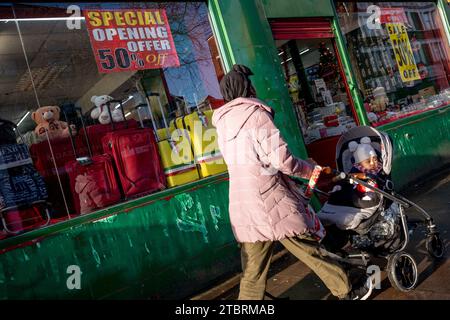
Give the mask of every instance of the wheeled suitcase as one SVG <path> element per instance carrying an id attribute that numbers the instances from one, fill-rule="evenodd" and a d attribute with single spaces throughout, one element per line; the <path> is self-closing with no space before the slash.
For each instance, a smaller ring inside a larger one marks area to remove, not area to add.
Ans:
<path id="1" fill-rule="evenodd" d="M 72 199 L 69 176 L 64 165 L 74 159 L 73 148 L 71 138 L 64 138 L 47 140 L 31 145 L 30 150 L 34 165 L 43 178 L 47 186 L 49 196 L 48 200 L 52 205 L 52 218 L 64 217 L 69 215 L 74 212 L 74 205 Z M 81 153 L 87 152 L 84 140 L 80 139 L 74 139 L 77 143 L 76 148 Z"/>
<path id="2" fill-rule="evenodd" d="M 176 120 L 175 125 L 179 128 L 181 124 L 189 133 L 196 162 L 199 167 L 199 171 L 202 178 L 217 174 L 222 173 L 227 171 L 227 167 L 218 147 L 217 138 L 217 132 L 215 128 L 212 124 L 212 110 L 202 111 L 198 110 Z"/>
<path id="3" fill-rule="evenodd" d="M 167 123 L 162 106 L 160 101 L 160 97 L 158 93 L 152 93 L 151 96 L 156 96 L 163 119 L 165 128 L 157 129 L 153 118 L 153 114 L 149 103 L 149 99 L 147 99 L 147 104 L 141 104 L 136 107 L 141 123 L 142 119 L 140 112 L 141 108 L 146 108 L 151 116 L 155 131 L 158 137 L 158 148 L 168 187 L 173 187 L 195 181 L 199 179 L 199 175 L 193 156 L 190 144 L 189 135 L 181 129 L 171 132 Z"/>
<path id="4" fill-rule="evenodd" d="M 159 157 L 157 143 L 152 129 L 148 128 L 130 128 L 122 130 L 110 132 L 105 135 L 102 140 L 103 148 L 104 152 L 111 155 L 115 162 L 119 179 L 125 198 L 131 198 L 161 190 L 166 188 L 166 181 Z"/>
<path id="5" fill-rule="evenodd" d="M 78 214 L 84 214 L 115 204 L 121 200 L 121 194 L 115 171 L 113 160 L 111 156 L 107 154 L 96 155 L 92 155 L 92 149 L 90 145 L 90 140 L 87 136 L 87 131 L 84 125 L 84 121 L 81 121 L 82 125 L 81 134 L 85 135 L 86 141 L 88 147 L 89 157 L 80 157 L 72 139 L 73 153 L 73 160 L 68 162 L 65 166 L 66 172 L 68 173 L 75 211 Z M 79 110 L 82 118 L 82 112 Z"/>
<path id="6" fill-rule="evenodd" d="M 66 169 L 69 175 L 70 183 L 75 210 L 77 214 L 85 214 L 118 203 L 121 199 L 121 194 L 115 173 L 113 161 L 110 155 L 105 154 L 101 155 L 96 155 L 89 158 L 79 158 L 66 164 Z"/>
<path id="7" fill-rule="evenodd" d="M 120 122 L 114 123 L 114 130 L 111 124 L 97 124 L 85 127 L 80 129 L 80 132 L 78 136 L 80 139 L 84 139 L 85 132 L 88 138 L 91 148 L 92 155 L 100 155 L 104 153 L 103 149 L 102 140 L 106 134 L 115 130 L 117 131 L 130 128 L 137 128 L 139 125 L 137 121 L 133 119 L 127 120 Z M 79 153 L 79 155 L 84 155 L 80 153 Z M 83 154 L 86 156 L 88 154 Z"/>

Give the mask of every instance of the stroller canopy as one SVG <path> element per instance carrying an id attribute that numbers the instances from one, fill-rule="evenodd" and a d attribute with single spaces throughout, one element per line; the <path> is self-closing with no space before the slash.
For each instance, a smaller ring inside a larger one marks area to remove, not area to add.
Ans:
<path id="1" fill-rule="evenodd" d="M 360 139 L 364 137 L 369 137 L 371 140 L 371 144 L 378 154 L 381 159 L 383 166 L 383 170 L 385 174 L 389 175 L 391 171 L 391 168 L 393 152 L 392 143 L 390 137 L 385 133 L 368 126 L 359 126 L 351 129 L 342 135 L 337 144 L 336 149 L 336 164 L 338 170 L 348 174 L 353 165 L 352 158 L 352 153 L 348 150 L 348 146 L 351 141 L 354 141 L 360 144 Z"/>

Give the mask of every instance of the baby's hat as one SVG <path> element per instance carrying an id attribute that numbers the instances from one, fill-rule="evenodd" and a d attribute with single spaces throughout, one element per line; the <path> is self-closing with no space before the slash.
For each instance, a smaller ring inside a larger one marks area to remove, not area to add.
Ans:
<path id="1" fill-rule="evenodd" d="M 371 145 L 371 141 L 369 137 L 364 137 L 360 139 L 360 144 L 359 144 L 355 141 L 351 141 L 349 144 L 349 151 L 353 153 L 353 157 L 355 161 L 355 163 L 359 163 L 373 156 L 377 156 L 377 155 L 374 149 Z"/>

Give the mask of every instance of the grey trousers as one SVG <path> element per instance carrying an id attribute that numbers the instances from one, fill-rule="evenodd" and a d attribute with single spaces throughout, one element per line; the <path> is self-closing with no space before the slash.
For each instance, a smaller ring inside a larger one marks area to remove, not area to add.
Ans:
<path id="1" fill-rule="evenodd" d="M 287 238 L 280 241 L 284 247 L 317 274 L 334 296 L 339 298 L 343 298 L 351 291 L 351 286 L 346 272 L 339 263 L 323 256 L 319 250 L 320 246 L 319 242 L 294 238 Z M 266 288 L 267 276 L 273 252 L 274 242 L 268 240 L 267 242 L 245 243 L 241 243 L 241 258 L 243 270 L 240 285 L 239 300 L 263 300 Z"/>

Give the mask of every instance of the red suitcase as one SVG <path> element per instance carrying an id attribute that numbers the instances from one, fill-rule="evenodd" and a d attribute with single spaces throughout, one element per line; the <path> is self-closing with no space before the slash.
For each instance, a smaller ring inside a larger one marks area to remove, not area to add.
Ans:
<path id="1" fill-rule="evenodd" d="M 104 153 L 102 144 L 102 140 L 104 136 L 108 133 L 113 131 L 117 131 L 129 128 L 138 128 L 138 122 L 133 119 L 120 122 L 114 123 L 114 130 L 111 124 L 98 124 L 85 127 L 85 131 L 82 127 L 78 136 L 82 140 L 86 131 L 93 155 L 99 155 Z M 85 153 L 78 153 L 81 155 L 88 155 Z"/>
<path id="2" fill-rule="evenodd" d="M 85 162 L 81 161 L 82 157 L 70 162 L 65 166 L 70 178 L 70 186 L 72 193 L 76 214 L 84 214 L 115 204 L 121 200 L 121 194 L 115 173 L 113 161 L 110 155 L 105 154 L 103 155 L 97 155 L 90 158 L 85 158 Z"/>
<path id="3" fill-rule="evenodd" d="M 74 110 L 80 112 L 82 126 L 80 134 L 77 139 L 81 140 L 83 135 L 86 142 L 88 157 L 79 157 L 80 150 L 76 148 L 76 144 L 71 137 L 72 154 L 75 160 L 70 161 L 65 165 L 65 169 L 69 176 L 69 182 L 74 204 L 75 210 L 77 214 L 85 214 L 108 206 L 117 203 L 122 199 L 121 194 L 117 180 L 115 169 L 112 157 L 106 154 L 96 155 L 92 156 L 92 147 L 88 138 L 86 129 L 84 125 L 82 112 L 79 108 Z"/>
<path id="4" fill-rule="evenodd" d="M 163 189 L 166 187 L 166 182 L 159 156 L 158 149 L 153 130 L 146 128 L 138 128 L 111 132 L 105 135 L 102 141 L 104 151 L 109 154 L 114 158 L 123 192 L 126 198 L 128 198 Z"/>
<path id="5" fill-rule="evenodd" d="M 48 200 L 53 206 L 52 218 L 68 216 L 67 210 L 70 214 L 74 213 L 74 207 L 72 201 L 72 196 L 70 190 L 70 184 L 69 177 L 65 168 L 66 163 L 74 160 L 74 156 L 71 138 L 63 138 L 59 139 L 54 139 L 50 140 L 51 145 L 51 149 L 47 140 L 31 145 L 30 151 L 33 162 L 37 170 L 43 177 L 48 189 Z M 86 146 L 81 139 L 76 139 L 77 143 L 76 148 L 83 152 Z M 65 201 L 68 204 L 66 209 Z"/>
<path id="6" fill-rule="evenodd" d="M 65 173 L 65 164 L 74 159 L 72 143 L 70 138 L 61 138 L 59 139 L 54 139 L 50 140 L 52 150 L 50 150 L 49 143 L 47 140 L 31 145 L 30 150 L 35 167 L 43 177 L 55 176 L 56 174 L 55 162 L 59 173 Z M 78 148 L 84 148 L 84 141 L 80 139 L 76 139 Z M 53 152 L 55 163 L 53 161 L 52 152 Z"/>

